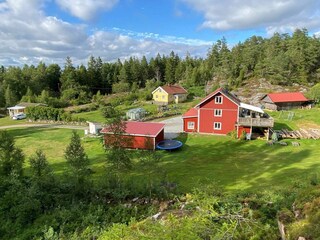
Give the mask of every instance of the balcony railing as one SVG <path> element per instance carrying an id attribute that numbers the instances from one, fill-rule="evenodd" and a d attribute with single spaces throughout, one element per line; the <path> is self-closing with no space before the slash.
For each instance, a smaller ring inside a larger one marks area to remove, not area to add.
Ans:
<path id="1" fill-rule="evenodd" d="M 239 117 L 239 120 L 238 125 L 241 126 L 246 126 L 263 127 L 273 127 L 274 125 L 274 119 L 272 118 L 259 118 L 243 117 Z"/>

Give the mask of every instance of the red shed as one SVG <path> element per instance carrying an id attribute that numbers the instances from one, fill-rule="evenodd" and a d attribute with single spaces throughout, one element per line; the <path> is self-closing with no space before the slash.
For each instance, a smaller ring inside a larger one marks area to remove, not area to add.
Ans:
<path id="1" fill-rule="evenodd" d="M 126 148 L 141 149 L 155 149 L 158 142 L 164 140 L 164 128 L 165 124 L 161 123 L 141 122 L 124 122 L 125 126 L 125 132 L 120 134 L 116 134 L 111 131 L 108 127 L 102 129 L 101 131 L 104 135 L 104 144 L 108 146 L 108 143 L 117 141 L 120 137 L 122 139 L 121 143 L 122 147 Z"/>
<path id="2" fill-rule="evenodd" d="M 294 108 L 299 108 L 305 106 L 306 106 L 312 102 L 304 96 L 303 93 L 299 92 L 284 92 L 282 93 L 270 93 L 262 97 L 261 100 L 262 104 L 264 105 L 266 109 L 275 110 L 286 110 Z"/>

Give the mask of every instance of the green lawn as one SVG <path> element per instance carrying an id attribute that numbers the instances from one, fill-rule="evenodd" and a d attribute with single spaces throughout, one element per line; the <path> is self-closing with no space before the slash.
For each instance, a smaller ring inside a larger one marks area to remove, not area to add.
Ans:
<path id="1" fill-rule="evenodd" d="M 264 140 L 245 141 L 234 140 L 228 137 L 200 135 L 195 135 L 185 135 L 180 138 L 185 144 L 179 151 L 173 152 L 161 152 L 161 168 L 167 173 L 169 181 L 178 183 L 180 191 L 189 191 L 194 187 L 209 182 L 215 182 L 225 189 L 230 191 L 237 190 L 243 190 L 272 189 L 276 187 L 284 187 L 288 184 L 300 179 L 307 179 L 312 173 L 319 172 L 320 168 L 320 149 L 316 140 L 300 140 L 301 147 L 293 147 L 288 139 L 289 146 L 283 146 L 277 145 L 271 146 L 267 146 Z M 67 165 L 63 157 L 65 149 L 71 135 L 71 130 L 65 129 L 61 129 L 35 128 L 10 129 L 9 132 L 15 136 L 16 144 L 23 149 L 27 158 L 34 153 L 36 149 L 43 149 L 54 170 L 57 174 L 61 174 L 67 170 Z M 94 172 L 93 177 L 96 179 L 103 175 L 105 171 L 105 153 L 99 139 L 83 138 L 83 144 L 92 164 L 91 168 Z M 128 174 L 139 180 L 145 178 L 144 172 L 136 168 Z M 138 157 L 142 152 L 131 151 Z M 83 136 L 83 131 L 79 131 L 79 135 Z M 28 173 L 28 165 L 26 162 L 26 172 Z"/>
<path id="2" fill-rule="evenodd" d="M 169 153 L 165 155 L 163 164 L 168 170 L 170 178 L 174 181 L 178 182 L 186 190 L 196 186 L 202 182 L 215 182 L 227 190 L 248 190 L 267 189 L 275 187 L 284 187 L 298 179 L 306 179 L 311 172 L 319 172 L 320 168 L 320 149 L 316 140 L 300 140 L 301 147 L 294 147 L 290 144 L 291 140 L 284 140 L 289 143 L 288 146 L 279 146 L 281 145 L 268 146 L 264 140 L 244 141 L 234 140 L 228 137 L 193 135 L 188 135 L 183 148 L 178 152 Z"/>
<path id="3" fill-rule="evenodd" d="M 244 142 L 221 136 L 195 135 L 190 134 L 180 136 L 185 145 L 177 152 L 160 152 L 161 158 L 161 169 L 167 174 L 169 181 L 178 183 L 180 189 L 188 191 L 197 186 L 206 182 L 215 182 L 227 190 L 247 190 L 268 189 L 278 187 L 283 187 L 299 179 L 309 178 L 311 174 L 320 172 L 320 151 L 318 140 L 299 140 L 301 146 L 293 147 L 290 140 L 283 140 L 289 143 L 288 146 L 267 146 L 265 141 L 261 140 L 248 141 Z M 68 170 L 64 155 L 64 150 L 70 139 L 72 130 L 66 129 L 57 129 L 41 127 L 33 127 L 31 128 L 21 128 L 9 129 L 10 133 L 14 135 L 17 145 L 22 148 L 27 158 L 38 149 L 42 149 L 45 153 L 54 170 L 58 175 Z M 310 110 L 294 110 L 295 115 L 292 120 L 287 119 L 287 114 L 278 112 L 269 112 L 276 122 L 275 129 L 283 128 L 294 129 L 301 127 L 320 127 L 320 108 L 315 108 Z M 83 144 L 92 164 L 91 168 L 94 172 L 93 176 L 96 180 L 106 171 L 105 164 L 106 156 L 100 139 L 83 137 L 83 131 L 78 131 L 83 140 Z M 99 110 L 78 115 L 86 116 L 92 121 L 104 121 L 102 116 Z M 138 180 L 145 178 L 144 172 L 137 167 L 128 174 Z M 2 118 L 0 122 L 0 126 L 25 123 L 25 121 L 13 121 L 8 118 Z M 131 151 L 137 158 L 143 153 L 138 151 Z M 26 161 L 26 171 L 28 174 L 28 161 Z M 161 173 L 153 173 L 156 175 Z"/>
<path id="4" fill-rule="evenodd" d="M 50 162 L 53 169 L 57 174 L 61 174 L 67 170 L 67 166 L 66 162 L 64 158 L 64 151 L 66 147 L 70 140 L 72 130 L 68 129 L 46 128 L 34 127 L 29 128 L 22 128 L 8 129 L 9 133 L 13 135 L 16 141 L 16 145 L 22 148 L 25 154 L 26 158 L 26 169 L 28 174 L 28 158 L 38 149 L 43 150 L 46 155 L 49 162 Z M 92 165 L 92 170 L 98 174 L 104 170 L 103 166 L 104 156 L 105 156 L 103 146 L 102 148 L 101 140 L 96 138 L 84 138 L 84 130 L 78 130 L 78 132 L 82 138 L 84 147 L 86 152 L 90 158 Z"/>
<path id="5" fill-rule="evenodd" d="M 13 120 L 9 117 L 3 117 L 5 118 L 0 118 L 0 127 L 4 126 L 13 125 L 27 124 L 28 123 L 27 120 L 24 119 L 20 120 Z"/>
<path id="6" fill-rule="evenodd" d="M 320 128 L 320 108 L 314 108 L 312 109 L 296 109 L 289 111 L 268 111 L 268 114 L 272 116 L 275 120 L 275 129 L 288 128 L 290 131 L 290 129 L 294 130 L 300 128 L 300 127 L 304 128 L 311 127 L 316 127 Z M 289 117 L 289 112 L 291 112 L 294 114 L 291 120 Z"/>
<path id="7" fill-rule="evenodd" d="M 94 110 L 96 111 L 84 112 L 78 113 L 74 113 L 73 116 L 84 119 L 88 121 L 104 123 L 106 121 L 104 117 L 103 118 L 102 114 L 100 110 Z"/>

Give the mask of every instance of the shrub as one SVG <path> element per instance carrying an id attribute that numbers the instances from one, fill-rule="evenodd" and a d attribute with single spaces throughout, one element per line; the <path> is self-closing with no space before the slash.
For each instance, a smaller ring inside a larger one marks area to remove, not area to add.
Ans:
<path id="1" fill-rule="evenodd" d="M 27 107 L 26 109 L 26 113 L 28 118 L 35 121 L 38 120 L 44 120 L 61 121 L 65 121 L 69 122 L 74 120 L 71 114 L 66 112 L 62 109 L 55 108 L 49 107 L 40 106 L 37 106 L 33 107 Z"/>
<path id="2" fill-rule="evenodd" d="M 233 139 L 237 139 L 237 131 L 235 130 L 231 131 L 227 134 L 227 135 L 231 137 Z"/>

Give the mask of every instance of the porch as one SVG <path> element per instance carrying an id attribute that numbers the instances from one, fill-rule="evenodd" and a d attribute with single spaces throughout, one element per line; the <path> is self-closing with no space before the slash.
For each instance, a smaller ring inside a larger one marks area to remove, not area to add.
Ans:
<path id="1" fill-rule="evenodd" d="M 257 116 L 253 117 L 247 116 L 249 117 L 239 117 L 238 122 L 238 126 L 246 126 L 263 127 L 268 127 L 272 128 L 274 125 L 274 119 L 268 116 L 269 117 L 263 117 Z"/>

